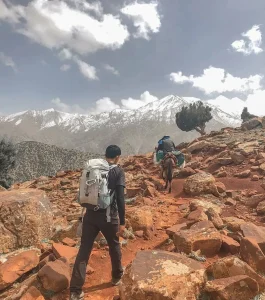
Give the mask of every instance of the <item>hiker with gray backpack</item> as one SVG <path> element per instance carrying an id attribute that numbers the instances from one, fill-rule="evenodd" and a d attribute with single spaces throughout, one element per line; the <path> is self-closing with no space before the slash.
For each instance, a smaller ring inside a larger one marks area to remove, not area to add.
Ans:
<path id="1" fill-rule="evenodd" d="M 108 243 L 112 266 L 112 285 L 119 285 L 123 272 L 121 261 L 121 249 L 118 237 L 124 235 L 125 225 L 125 203 L 124 199 L 125 177 L 123 169 L 117 165 L 121 154 L 121 150 L 117 145 L 112 145 L 106 148 L 105 159 L 90 159 L 81 175 L 78 202 L 87 210 L 82 220 L 82 230 L 81 243 L 77 257 L 74 266 L 70 286 L 70 300 L 84 300 L 84 295 L 82 288 L 85 282 L 87 264 L 93 247 L 94 242 L 99 232 L 101 232 Z"/>

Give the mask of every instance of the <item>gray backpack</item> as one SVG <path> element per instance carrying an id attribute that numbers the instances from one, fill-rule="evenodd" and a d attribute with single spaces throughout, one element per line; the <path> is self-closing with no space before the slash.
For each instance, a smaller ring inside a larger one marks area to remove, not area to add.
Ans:
<path id="1" fill-rule="evenodd" d="M 99 209 L 106 209 L 107 222 L 111 222 L 110 212 L 110 208 L 114 198 L 115 190 L 111 195 L 111 191 L 108 188 L 108 181 L 109 171 L 117 165 L 109 165 L 107 161 L 103 159 L 92 159 L 87 162 L 85 167 L 80 178 L 79 187 L 79 197 L 78 201 L 81 206 L 86 207 L 86 204 L 93 205 L 94 207 L 94 211 L 97 211 Z"/>

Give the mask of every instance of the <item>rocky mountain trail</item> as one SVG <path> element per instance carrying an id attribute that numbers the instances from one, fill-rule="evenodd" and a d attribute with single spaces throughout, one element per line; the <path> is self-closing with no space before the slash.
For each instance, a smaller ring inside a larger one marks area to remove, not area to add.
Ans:
<path id="1" fill-rule="evenodd" d="M 232 299 L 251 300 L 258 296 L 262 299 L 265 288 L 264 266 L 265 262 L 265 213 L 264 204 L 265 198 L 263 162 L 265 154 L 265 130 L 260 128 L 247 131 L 227 128 L 219 132 L 213 132 L 181 147 L 187 162 L 186 168 L 175 172 L 171 195 L 164 191 L 164 183 L 159 177 L 159 168 L 153 162 L 153 153 L 122 158 L 121 165 L 126 173 L 126 235 L 121 240 L 123 263 L 127 267 L 120 288 L 112 287 L 110 283 L 111 269 L 108 253 L 108 246 L 103 236 L 99 235 L 96 239 L 87 271 L 87 279 L 84 287 L 85 299 L 101 300 L 160 299 L 189 299 Z M 1 253 L 0 258 L 0 298 L 9 300 L 24 299 L 68 300 L 68 290 L 71 271 L 80 241 L 76 234 L 82 209 L 76 201 L 80 170 L 59 172 L 54 176 L 42 176 L 34 180 L 15 184 L 7 191 L 1 189 L 0 208 Z M 249 175 L 240 177 L 236 175 L 247 170 L 251 171 Z M 13 273 L 6 273 L 7 266 L 12 266 Z M 253 180 L 253 176 L 258 176 L 258 180 Z"/>

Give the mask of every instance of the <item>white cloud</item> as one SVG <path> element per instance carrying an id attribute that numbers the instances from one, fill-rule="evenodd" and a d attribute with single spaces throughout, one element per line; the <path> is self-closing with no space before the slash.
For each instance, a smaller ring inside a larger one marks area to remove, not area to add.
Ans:
<path id="1" fill-rule="evenodd" d="M 119 75 L 119 71 L 114 68 L 114 67 L 107 64 L 103 65 L 104 69 L 108 71 L 117 76 Z"/>
<path id="2" fill-rule="evenodd" d="M 136 2 L 123 7 L 121 10 L 122 13 L 127 16 L 133 21 L 134 25 L 137 29 L 137 31 L 134 36 L 138 38 L 150 39 L 150 34 L 153 33 L 158 33 L 160 29 L 161 25 L 160 16 L 157 9 L 158 4 L 157 2 L 145 3 L 140 3 Z"/>
<path id="3" fill-rule="evenodd" d="M 75 60 L 78 66 L 80 71 L 83 75 L 85 77 L 89 80 L 98 80 L 96 68 L 77 58 L 75 58 Z"/>
<path id="4" fill-rule="evenodd" d="M 6 55 L 2 52 L 0 52 L 0 63 L 1 63 L 6 66 L 9 67 L 10 67 L 16 72 L 17 72 L 17 68 L 15 63 L 12 58 Z"/>
<path id="5" fill-rule="evenodd" d="M 170 79 L 176 83 L 183 84 L 187 82 L 192 83 L 193 87 L 197 88 L 203 91 L 207 94 L 229 92 L 250 92 L 258 90 L 261 88 L 261 81 L 264 76 L 258 75 L 252 75 L 247 78 L 234 77 L 234 76 L 228 73 L 223 69 L 210 66 L 209 68 L 204 70 L 202 75 L 197 77 L 193 75 L 185 76 L 181 73 L 183 72 L 173 73 L 170 74 Z"/>
<path id="6" fill-rule="evenodd" d="M 67 64 L 63 64 L 60 68 L 60 70 L 64 72 L 68 71 L 71 67 L 71 66 Z"/>
<path id="7" fill-rule="evenodd" d="M 88 109 L 84 109 L 82 108 L 78 105 L 69 105 L 63 102 L 62 102 L 60 98 L 56 98 L 51 101 L 52 104 L 54 104 L 56 109 L 63 112 L 69 113 L 88 114 L 97 114 L 99 113 L 111 111 L 115 109 L 120 108 L 120 106 L 112 101 L 109 97 L 105 97 L 104 98 L 97 100 L 92 108 Z"/>
<path id="8" fill-rule="evenodd" d="M 103 13 L 103 9 L 102 4 L 98 1 L 97 1 L 90 3 L 86 2 L 86 0 L 68 0 L 69 3 L 73 3 L 77 9 L 85 11 L 92 11 L 97 14 L 95 15 L 101 16 Z"/>
<path id="9" fill-rule="evenodd" d="M 102 14 L 99 20 L 89 14 L 90 9 L 97 11 L 96 6 L 92 4 L 84 3 L 80 6 L 82 1 L 76 1 L 76 7 L 72 7 L 67 0 L 31 0 L 27 6 L 9 4 L 8 8 L 2 0 L 0 0 L 2 10 L 0 14 L 0 18 L 11 23 L 20 23 L 15 26 L 16 31 L 26 36 L 30 39 L 50 49 L 58 49 L 66 47 L 80 54 L 85 54 L 95 52 L 100 49 L 108 48 L 111 49 L 117 49 L 121 47 L 129 37 L 129 33 L 126 26 L 124 26 L 118 16 L 107 14 Z M 98 3 L 98 10 L 100 13 L 100 7 Z"/>
<path id="10" fill-rule="evenodd" d="M 63 48 L 58 54 L 59 58 L 62 60 L 68 60 L 73 58 L 73 55 L 69 49 Z"/>
<path id="11" fill-rule="evenodd" d="M 250 30 L 244 33 L 242 33 L 242 35 L 245 39 L 238 40 L 234 41 L 231 45 L 233 49 L 237 52 L 244 53 L 242 54 L 248 55 L 253 54 L 251 53 L 258 54 L 264 51 L 261 47 L 260 47 L 262 43 L 262 36 L 259 25 L 254 25 Z"/>
<path id="12" fill-rule="evenodd" d="M 155 96 L 151 95 L 149 91 L 145 91 L 144 93 L 140 95 L 140 99 L 132 99 L 134 98 L 122 99 L 121 101 L 122 107 L 126 109 L 137 109 L 151 102 L 158 100 L 159 99 Z"/>

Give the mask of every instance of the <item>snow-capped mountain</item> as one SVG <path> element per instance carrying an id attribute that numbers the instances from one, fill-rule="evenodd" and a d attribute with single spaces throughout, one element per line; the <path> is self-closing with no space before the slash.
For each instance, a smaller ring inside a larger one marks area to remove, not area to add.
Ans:
<path id="1" fill-rule="evenodd" d="M 72 148 L 100 153 L 104 151 L 105 146 L 111 143 L 116 143 L 120 144 L 125 154 L 132 154 L 149 151 L 155 146 L 157 141 L 161 136 L 169 134 L 175 139 L 176 143 L 188 140 L 195 137 L 196 133 L 191 133 L 181 132 L 175 124 L 175 114 L 191 102 L 177 96 L 170 95 L 162 99 L 150 103 L 136 110 L 126 110 L 118 109 L 96 115 L 87 115 L 71 114 L 57 111 L 53 109 L 42 111 L 26 111 L 14 114 L 4 117 L 0 117 L 0 135 L 6 135 L 11 137 L 16 141 L 32 140 L 60 146 L 68 148 Z M 221 127 L 228 126 L 234 127 L 239 125 L 240 121 L 237 116 L 226 113 L 216 106 L 209 104 L 212 108 L 213 120 L 207 124 L 208 131 L 220 129 Z"/>

